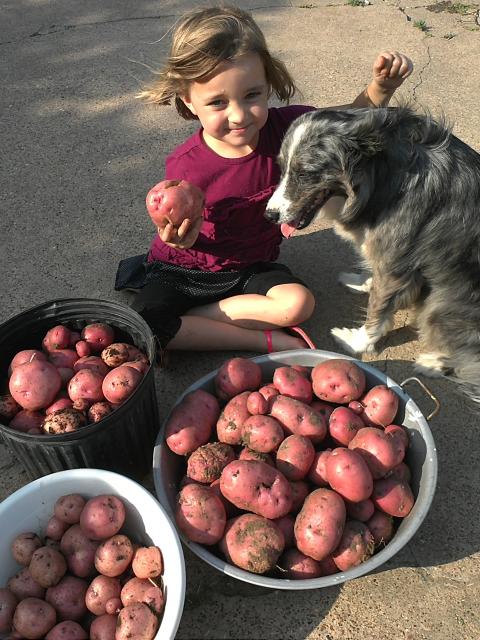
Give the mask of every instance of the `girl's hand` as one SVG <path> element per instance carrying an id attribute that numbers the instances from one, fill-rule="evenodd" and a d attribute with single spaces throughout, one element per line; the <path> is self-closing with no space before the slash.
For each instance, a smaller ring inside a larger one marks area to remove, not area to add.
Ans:
<path id="1" fill-rule="evenodd" d="M 191 248 L 196 241 L 204 218 L 200 217 L 193 220 L 186 218 L 188 219 L 183 220 L 180 226 L 176 229 L 173 224 L 166 221 L 165 225 L 157 227 L 159 238 L 166 244 L 174 248 L 186 249 Z"/>
<path id="2" fill-rule="evenodd" d="M 373 68 L 373 79 L 369 86 L 369 94 L 371 89 L 391 96 L 395 91 L 413 71 L 413 63 L 407 56 L 401 53 L 389 51 L 384 51 L 379 54 L 374 63 Z"/>

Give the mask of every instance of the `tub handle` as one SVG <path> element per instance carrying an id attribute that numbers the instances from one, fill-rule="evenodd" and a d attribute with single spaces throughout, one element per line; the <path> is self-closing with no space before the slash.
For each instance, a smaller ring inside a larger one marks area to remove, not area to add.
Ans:
<path id="1" fill-rule="evenodd" d="M 435 407 L 431 413 L 426 417 L 426 420 L 429 421 L 436 415 L 437 415 L 440 409 L 441 405 L 438 399 L 433 393 L 419 378 L 415 377 L 409 377 L 402 381 L 399 385 L 403 388 L 407 383 L 412 382 L 416 382 L 424 390 L 427 395 L 431 398 L 435 405 Z"/>

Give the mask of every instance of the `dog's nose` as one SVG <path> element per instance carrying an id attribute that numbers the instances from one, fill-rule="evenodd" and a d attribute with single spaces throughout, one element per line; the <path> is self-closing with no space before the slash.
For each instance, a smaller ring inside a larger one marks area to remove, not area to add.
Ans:
<path id="1" fill-rule="evenodd" d="M 264 214 L 265 218 L 269 221 L 274 223 L 278 223 L 280 212 L 274 209 L 269 209 L 267 208 Z"/>

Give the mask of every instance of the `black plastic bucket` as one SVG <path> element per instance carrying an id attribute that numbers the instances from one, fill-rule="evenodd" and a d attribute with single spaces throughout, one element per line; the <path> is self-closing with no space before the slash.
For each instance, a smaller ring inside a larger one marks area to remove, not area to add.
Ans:
<path id="1" fill-rule="evenodd" d="M 59 324 L 63 324 L 74 330 L 80 331 L 87 324 L 94 322 L 106 322 L 115 328 L 115 341 L 132 343 L 148 355 L 151 365 L 131 397 L 100 422 L 83 427 L 75 432 L 58 435 L 33 435 L 17 431 L 0 423 L 0 440 L 23 465 L 29 477 L 35 479 L 53 472 L 83 467 L 98 468 L 115 471 L 136 479 L 142 478 L 151 470 L 153 446 L 159 429 L 159 419 L 154 376 L 154 367 L 156 351 L 155 339 L 149 327 L 140 315 L 128 306 L 110 300 L 82 299 L 63 299 L 47 302 L 16 315 L 0 325 L 0 384 L 7 381 L 9 364 L 15 353 L 23 349 L 41 348 L 42 338 L 49 329 Z"/>

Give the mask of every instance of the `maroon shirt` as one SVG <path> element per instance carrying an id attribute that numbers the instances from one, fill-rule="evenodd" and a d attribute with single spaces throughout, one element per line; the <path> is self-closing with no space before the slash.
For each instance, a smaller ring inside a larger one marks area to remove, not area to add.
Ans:
<path id="1" fill-rule="evenodd" d="M 159 261 L 204 271 L 216 271 L 239 270 L 258 262 L 274 261 L 278 256 L 282 237 L 278 225 L 268 222 L 264 216 L 267 202 L 278 184 L 280 173 L 276 160 L 284 136 L 291 122 L 304 113 L 313 110 L 313 106 L 291 106 L 270 109 L 267 121 L 261 130 L 257 147 L 252 153 L 240 158 L 223 158 L 204 143 L 201 129 L 176 149 L 167 157 L 165 179 L 183 179 L 194 184 L 205 192 L 204 220 L 198 238 L 191 249 L 176 249 L 168 246 L 157 235 L 151 245 L 148 261 Z"/>

